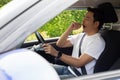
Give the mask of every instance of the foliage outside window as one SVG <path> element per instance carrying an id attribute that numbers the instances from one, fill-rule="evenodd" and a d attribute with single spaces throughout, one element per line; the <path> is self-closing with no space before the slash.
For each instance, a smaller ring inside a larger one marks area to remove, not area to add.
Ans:
<path id="1" fill-rule="evenodd" d="M 77 22 L 82 23 L 83 18 L 86 12 L 86 10 L 66 10 L 64 11 L 60 14 L 54 18 L 44 25 L 38 30 L 44 38 L 48 38 L 57 37 L 61 35 L 70 25 L 72 22 Z M 11 1 L 13 0 L 0 0 L 0 7 L 1 7 Z M 26 40 L 27 41 L 35 40 L 36 38 L 34 34 L 30 35 Z M 82 31 L 82 29 L 78 29 L 80 30 L 74 31 L 70 34 L 76 34 Z"/>
<path id="2" fill-rule="evenodd" d="M 0 7 L 1 7 L 11 1 L 12 0 L 0 0 Z"/>
<path id="3" fill-rule="evenodd" d="M 46 31 L 48 32 L 46 32 L 47 34 L 48 35 L 51 37 L 56 37 L 61 35 L 66 29 L 66 27 L 67 29 L 72 22 L 77 22 L 81 23 L 86 12 L 85 10 L 66 10 L 64 11 L 53 19 L 44 25 L 39 31 L 41 32 Z"/>
<path id="4" fill-rule="evenodd" d="M 54 18 L 44 25 L 38 30 L 44 38 L 49 38 L 61 36 L 62 33 L 69 27 L 72 22 L 77 22 L 82 23 L 82 21 L 84 17 L 85 13 L 86 15 L 86 10 L 66 10 L 64 11 L 60 14 Z M 78 30 L 74 31 L 70 34 L 76 34 L 82 32 L 82 29 L 80 29 Z M 32 35 L 31 36 L 27 38 L 27 42 L 28 41 L 32 39 L 36 39 L 32 37 L 35 37 L 34 34 Z"/>

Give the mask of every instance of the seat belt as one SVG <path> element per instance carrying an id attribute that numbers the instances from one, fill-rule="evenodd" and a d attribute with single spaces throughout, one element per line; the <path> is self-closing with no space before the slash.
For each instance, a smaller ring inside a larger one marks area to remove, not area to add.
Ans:
<path id="1" fill-rule="evenodd" d="M 82 74 L 74 67 L 70 66 L 70 68 L 74 71 L 77 76 L 88 74 L 87 73 L 85 66 L 82 66 L 81 68 Z M 83 40 L 83 39 L 85 36 L 85 34 L 84 34 L 81 39 L 80 41 L 79 48 L 79 57 L 81 54 L 81 47 Z"/>
<path id="2" fill-rule="evenodd" d="M 79 46 L 80 47 L 79 50 L 79 57 L 81 54 L 81 47 L 83 40 L 83 39 L 85 36 L 85 34 L 84 34 L 81 39 Z M 81 69 L 83 75 L 87 74 L 87 72 L 85 66 L 82 66 Z"/>

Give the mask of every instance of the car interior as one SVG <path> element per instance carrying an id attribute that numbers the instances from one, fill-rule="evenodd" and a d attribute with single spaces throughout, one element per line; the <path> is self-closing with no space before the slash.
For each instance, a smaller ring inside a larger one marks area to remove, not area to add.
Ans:
<path id="1" fill-rule="evenodd" d="M 101 35 L 105 41 L 106 43 L 106 44 L 105 48 L 103 52 L 100 56 L 95 66 L 94 73 L 104 72 L 106 71 L 119 70 L 120 68 L 120 37 L 120 1 L 118 0 L 78 0 L 76 3 L 67 8 L 68 9 L 86 9 L 86 8 L 91 6 L 92 7 L 98 7 L 107 10 L 104 14 L 106 15 L 104 17 L 105 23 L 103 27 L 100 31 Z M 42 44 L 46 43 L 50 43 L 53 47 L 59 51 L 60 51 L 71 56 L 73 47 L 59 48 L 61 47 L 56 46 L 56 42 L 59 38 L 60 37 L 54 38 L 52 38 L 44 39 L 38 31 L 36 31 L 34 32 L 37 39 L 37 41 L 25 42 L 21 44 L 19 48 L 26 48 L 34 51 L 43 57 L 49 62 L 54 64 L 58 64 L 68 66 L 68 65 L 63 62 L 59 60 L 56 62 L 54 57 L 50 55 L 46 54 L 45 53 L 41 46 Z M 103 4 L 100 3 L 104 3 L 105 4 Z M 100 5 L 98 4 L 102 4 L 101 5 Z M 105 5 L 107 6 L 102 6 Z M 112 9 L 112 13 L 111 11 Z M 112 4 L 109 4 L 110 3 Z"/>
<path id="2" fill-rule="evenodd" d="M 95 66 L 95 68 L 94 73 L 106 71 L 117 69 L 120 69 L 120 64 L 119 66 L 120 60 L 120 49 L 119 51 L 120 45 L 120 22 L 119 17 L 120 19 L 120 13 L 119 15 L 120 9 L 119 11 L 120 7 L 119 2 L 120 1 L 116 0 L 115 1 L 109 0 L 110 3 L 111 1 L 112 5 L 111 4 L 107 4 L 108 1 L 93 0 L 94 1 L 84 0 L 86 1 L 81 0 L 79 1 L 70 7 L 68 8 L 85 8 L 92 5 L 96 6 L 99 2 L 99 4 L 104 2 L 104 3 L 108 5 L 104 6 L 103 6 L 104 4 L 98 6 L 101 8 L 106 10 L 107 9 L 106 13 L 104 14 L 108 15 L 104 17 L 106 18 L 104 19 L 106 23 L 111 23 L 109 28 L 106 27 L 106 25 L 105 23 L 101 31 L 100 32 L 106 43 L 105 49 L 99 58 Z M 53 46 L 58 50 L 69 55 L 71 55 L 72 51 L 72 47 L 62 48 L 56 46 L 55 42 L 56 42 L 58 38 L 51 39 L 45 40 L 43 38 L 40 34 L 39 32 L 35 32 L 36 36 L 37 36 L 38 42 L 34 42 L 32 43 L 24 43 L 21 47 L 21 48 L 25 48 L 34 44 L 34 45 L 36 44 L 37 45 L 38 43 L 39 42 L 40 43 L 49 43 Z M 53 56 L 44 54 L 44 51 L 36 49 L 35 51 L 39 54 L 41 55 L 51 63 L 56 64 L 64 65 L 69 66 L 61 61 L 57 61 L 56 63 Z M 112 12 L 110 12 L 111 10 L 112 8 Z M 114 10 L 115 7 L 115 12 Z"/>

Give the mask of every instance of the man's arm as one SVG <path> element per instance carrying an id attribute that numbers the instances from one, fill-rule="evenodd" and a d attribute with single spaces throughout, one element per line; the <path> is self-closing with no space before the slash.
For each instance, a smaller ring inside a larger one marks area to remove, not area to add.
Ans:
<path id="1" fill-rule="evenodd" d="M 93 57 L 85 53 L 80 55 L 82 56 L 78 57 L 80 58 L 75 58 L 71 56 L 67 55 L 63 53 L 62 54 L 59 59 L 65 63 L 71 66 L 78 67 L 80 67 L 88 63 L 94 59 Z M 44 44 L 43 47 L 47 55 L 48 54 L 49 54 L 55 57 L 57 57 L 59 52 L 59 50 L 58 52 L 55 48 L 48 44 Z"/>
<path id="2" fill-rule="evenodd" d="M 71 56 L 67 55 L 63 53 L 62 52 L 62 57 L 61 55 L 59 59 L 65 63 L 72 66 L 76 67 L 80 67 L 88 63 L 94 59 L 93 57 L 85 53 L 80 55 L 82 56 L 78 57 L 80 58 L 75 58 Z M 71 25 L 61 37 L 57 42 L 57 45 L 60 47 L 66 47 L 72 45 L 70 41 L 68 40 L 67 39 L 67 38 L 71 31 L 76 29 L 80 28 L 80 24 L 78 23 L 72 23 Z M 47 54 L 49 54 L 55 57 L 59 56 L 58 55 L 59 51 L 58 52 L 55 48 L 48 44 L 44 44 L 43 46 L 44 50 L 46 53 Z"/>
<path id="3" fill-rule="evenodd" d="M 65 63 L 66 63 L 71 66 L 78 67 L 78 68 L 85 65 L 90 62 L 94 59 L 92 56 L 88 56 L 90 55 L 83 53 L 85 54 L 80 54 L 82 55 L 78 58 L 75 58 L 71 56 L 65 55 L 67 54 L 62 54 L 62 57 L 61 55 L 60 60 L 64 62 Z"/>
<path id="4" fill-rule="evenodd" d="M 75 22 L 73 23 L 72 23 L 68 29 L 64 32 L 57 42 L 56 45 L 60 47 L 67 47 L 72 46 L 71 42 L 68 40 L 67 39 L 69 35 L 72 31 L 80 28 L 81 26 L 79 23 Z"/>

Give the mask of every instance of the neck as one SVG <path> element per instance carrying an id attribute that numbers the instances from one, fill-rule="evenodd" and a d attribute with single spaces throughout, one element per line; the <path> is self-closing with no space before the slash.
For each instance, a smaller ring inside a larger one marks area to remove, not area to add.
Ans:
<path id="1" fill-rule="evenodd" d="M 84 32 L 89 36 L 93 35 L 97 33 L 98 33 L 98 29 L 97 31 L 89 32 Z"/>

